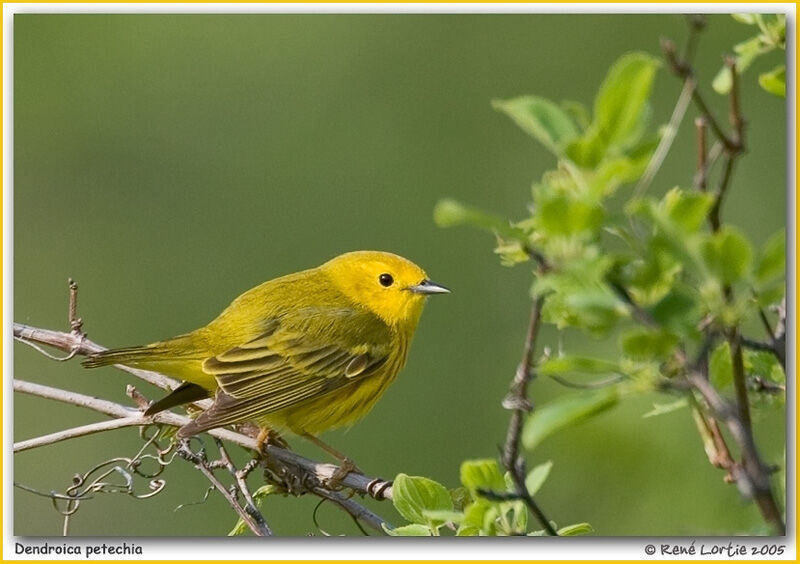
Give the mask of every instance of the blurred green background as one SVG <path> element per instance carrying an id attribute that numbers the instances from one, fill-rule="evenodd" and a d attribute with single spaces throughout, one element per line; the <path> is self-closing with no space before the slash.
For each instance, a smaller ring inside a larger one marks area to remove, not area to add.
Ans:
<path id="1" fill-rule="evenodd" d="M 329 432 L 324 438 L 373 475 L 418 474 L 455 487 L 462 459 L 496 456 L 509 416 L 499 405 L 518 363 L 529 310 L 529 269 L 500 267 L 489 236 L 469 230 L 440 230 L 430 219 L 435 201 L 447 195 L 511 217 L 523 217 L 532 182 L 555 163 L 545 151 L 490 106 L 490 99 L 534 94 L 589 103 L 610 64 L 626 50 L 658 52 L 660 35 L 683 42 L 687 29 L 680 15 L 16 15 L 14 19 L 14 320 L 43 327 L 66 329 L 68 276 L 80 283 L 79 314 L 91 339 L 112 347 L 150 342 L 196 328 L 213 318 L 239 293 L 267 279 L 318 264 L 346 250 L 377 249 L 398 252 L 423 266 L 434 279 L 453 288 L 453 294 L 429 302 L 404 373 L 368 417 L 348 432 Z M 653 396 L 629 402 L 591 422 L 551 438 L 529 457 L 530 465 L 552 458 L 556 466 L 538 499 L 559 525 L 588 520 L 600 535 L 732 534 L 757 529 L 760 517 L 707 461 L 688 410 L 646 420 L 640 416 L 668 397 Z M 786 104 L 758 88 L 756 75 L 777 62 L 759 60 L 742 80 L 742 103 L 748 126 L 748 153 L 739 164 L 723 216 L 761 243 L 785 222 Z M 167 469 L 167 490 L 146 502 L 109 494 L 83 504 L 70 525 L 74 535 L 225 535 L 236 519 L 219 496 L 174 512 L 179 504 L 202 500 L 208 482 L 180 461 Z M 133 455 L 142 444 L 134 430 L 121 430 L 15 455 L 15 480 L 44 491 L 67 488 L 73 475 L 115 455 Z M 76 361 L 58 365 L 19 343 L 15 347 L 15 376 L 128 403 L 123 391 L 130 378 L 114 369 L 87 372 Z M 19 440 L 100 419 L 85 410 L 18 395 L 14 399 L 14 439 Z M 696 68 L 719 117 L 725 118 L 726 102 L 709 89 L 724 52 L 751 34 L 750 29 L 723 15 L 712 16 L 699 44 Z M 62 522 L 48 500 L 15 489 L 14 534 L 58 535 Z M 695 159 L 691 109 L 651 192 L 691 183 Z M 278 535 L 316 533 L 312 517 L 316 498 L 269 498 L 264 513 Z M 783 413 L 756 413 L 757 437 L 769 462 L 780 462 L 785 434 Z M 654 120 L 666 123 L 681 87 L 678 81 L 662 68 L 655 85 Z M 347 517 L 327 504 L 317 514 L 321 525 L 330 533 L 360 534 Z M 540 379 L 530 389 L 538 404 L 568 390 Z M 569 336 L 565 344 L 571 351 L 608 350 L 607 344 Z M 323 459 L 321 452 L 295 437 L 291 445 L 304 454 Z M 548 327 L 540 342 L 555 348 L 558 336 Z M 370 505 L 397 523 L 390 504 Z"/>

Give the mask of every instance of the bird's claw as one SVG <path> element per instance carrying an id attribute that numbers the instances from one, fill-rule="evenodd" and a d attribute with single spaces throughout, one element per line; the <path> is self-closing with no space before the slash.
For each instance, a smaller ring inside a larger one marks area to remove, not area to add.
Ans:
<path id="1" fill-rule="evenodd" d="M 341 489 L 343 480 L 345 479 L 347 475 L 351 473 L 364 474 L 364 472 L 349 458 L 346 457 L 341 460 L 341 463 L 327 480 L 325 480 L 324 486 L 330 490 L 336 490 Z"/>

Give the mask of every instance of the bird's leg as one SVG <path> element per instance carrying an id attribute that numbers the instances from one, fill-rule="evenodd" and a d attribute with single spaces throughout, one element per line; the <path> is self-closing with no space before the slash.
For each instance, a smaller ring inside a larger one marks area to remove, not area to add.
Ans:
<path id="1" fill-rule="evenodd" d="M 355 464 L 353 460 L 341 453 L 318 438 L 308 433 L 303 433 L 302 436 L 322 449 L 331 455 L 339 461 L 340 465 L 325 485 L 330 489 L 337 489 L 342 481 L 349 473 L 354 472 L 360 474 L 365 474 Z"/>

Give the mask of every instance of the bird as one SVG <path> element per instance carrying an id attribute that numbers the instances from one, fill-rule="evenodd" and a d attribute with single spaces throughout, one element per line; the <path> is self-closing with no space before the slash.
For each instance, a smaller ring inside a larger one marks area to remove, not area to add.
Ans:
<path id="1" fill-rule="evenodd" d="M 122 365 L 156 371 L 182 380 L 181 384 L 165 397 L 151 404 L 144 413 L 149 416 L 171 408 L 214 396 L 212 405 L 176 432 L 179 440 L 216 428 L 253 421 L 260 429 L 258 447 L 287 431 L 310 440 L 343 462 L 350 460 L 317 437 L 326 430 L 352 425 L 368 413 L 403 369 L 427 296 L 450 293 L 449 289 L 430 280 L 423 269 L 399 255 L 378 251 L 356 251 L 342 254 L 317 267 L 272 279 L 241 294 L 214 320 L 195 331 L 147 345 L 107 350 L 89 356 L 82 364 L 88 368 Z"/>

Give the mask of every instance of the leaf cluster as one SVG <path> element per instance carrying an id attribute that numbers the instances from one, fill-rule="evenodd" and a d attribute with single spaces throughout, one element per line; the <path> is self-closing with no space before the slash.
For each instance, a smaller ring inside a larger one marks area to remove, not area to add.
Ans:
<path id="1" fill-rule="evenodd" d="M 661 63 L 647 53 L 627 53 L 613 64 L 595 96 L 592 111 L 575 101 L 555 102 L 535 95 L 494 102 L 494 106 L 555 156 L 557 165 L 532 186 L 528 217 L 512 221 L 452 200 L 442 200 L 435 208 L 434 219 L 440 226 L 469 225 L 493 232 L 497 239 L 495 251 L 504 265 L 530 264 L 535 274 L 529 291 L 532 298 L 544 297 L 543 321 L 561 330 L 575 330 L 599 337 L 616 337 L 617 347 L 605 359 L 561 352 L 554 356 L 547 352 L 537 359 L 533 372 L 564 382 L 573 378 L 605 385 L 600 389 L 569 393 L 539 408 L 526 420 L 522 443 L 530 450 L 553 433 L 610 409 L 625 397 L 663 389 L 664 382 L 686 373 L 692 360 L 712 337 L 711 376 L 723 392 L 730 392 L 731 374 L 730 355 L 720 337 L 757 318 L 763 309 L 782 300 L 785 289 L 785 230 L 778 230 L 762 248 L 756 248 L 742 231 L 729 223 L 713 229 L 709 217 L 719 197 L 711 191 L 675 186 L 659 197 L 620 192 L 622 187 L 636 183 L 645 173 L 663 131 L 651 123 L 650 95 Z M 745 351 L 744 360 L 746 375 L 779 385 L 786 379 L 779 361 L 769 352 Z M 645 413 L 646 418 L 670 412 L 688 404 L 686 396 Z M 778 33 L 776 26 L 753 16 L 753 23 Z M 753 386 L 752 395 L 761 395 Z"/>
<path id="2" fill-rule="evenodd" d="M 736 54 L 735 59 L 737 72 L 741 73 L 748 69 L 755 60 L 774 51 L 785 51 L 786 45 L 786 18 L 785 14 L 767 15 L 755 13 L 741 13 L 732 15 L 736 21 L 756 28 L 756 33 L 746 40 L 735 45 L 733 49 Z M 786 71 L 785 62 L 777 65 L 770 70 L 759 75 L 758 82 L 765 91 L 780 97 L 785 97 L 786 89 Z M 726 94 L 730 91 L 732 83 L 731 70 L 724 66 L 718 73 L 712 84 L 714 90 L 721 94 Z"/>
<path id="3" fill-rule="evenodd" d="M 460 470 L 461 487 L 449 490 L 439 483 L 428 478 L 401 474 L 395 478 L 393 488 L 393 503 L 396 509 L 409 523 L 400 527 L 384 529 L 390 536 L 440 536 L 444 533 L 459 536 L 541 536 L 546 533 L 542 530 L 530 530 L 527 509 L 524 503 L 517 495 L 509 474 L 503 473 L 495 459 L 464 460 Z M 546 481 L 553 464 L 549 461 L 535 467 L 528 473 L 525 484 L 530 495 L 535 495 Z M 562 536 L 580 535 L 594 532 L 587 522 L 561 527 L 557 532 Z"/>

